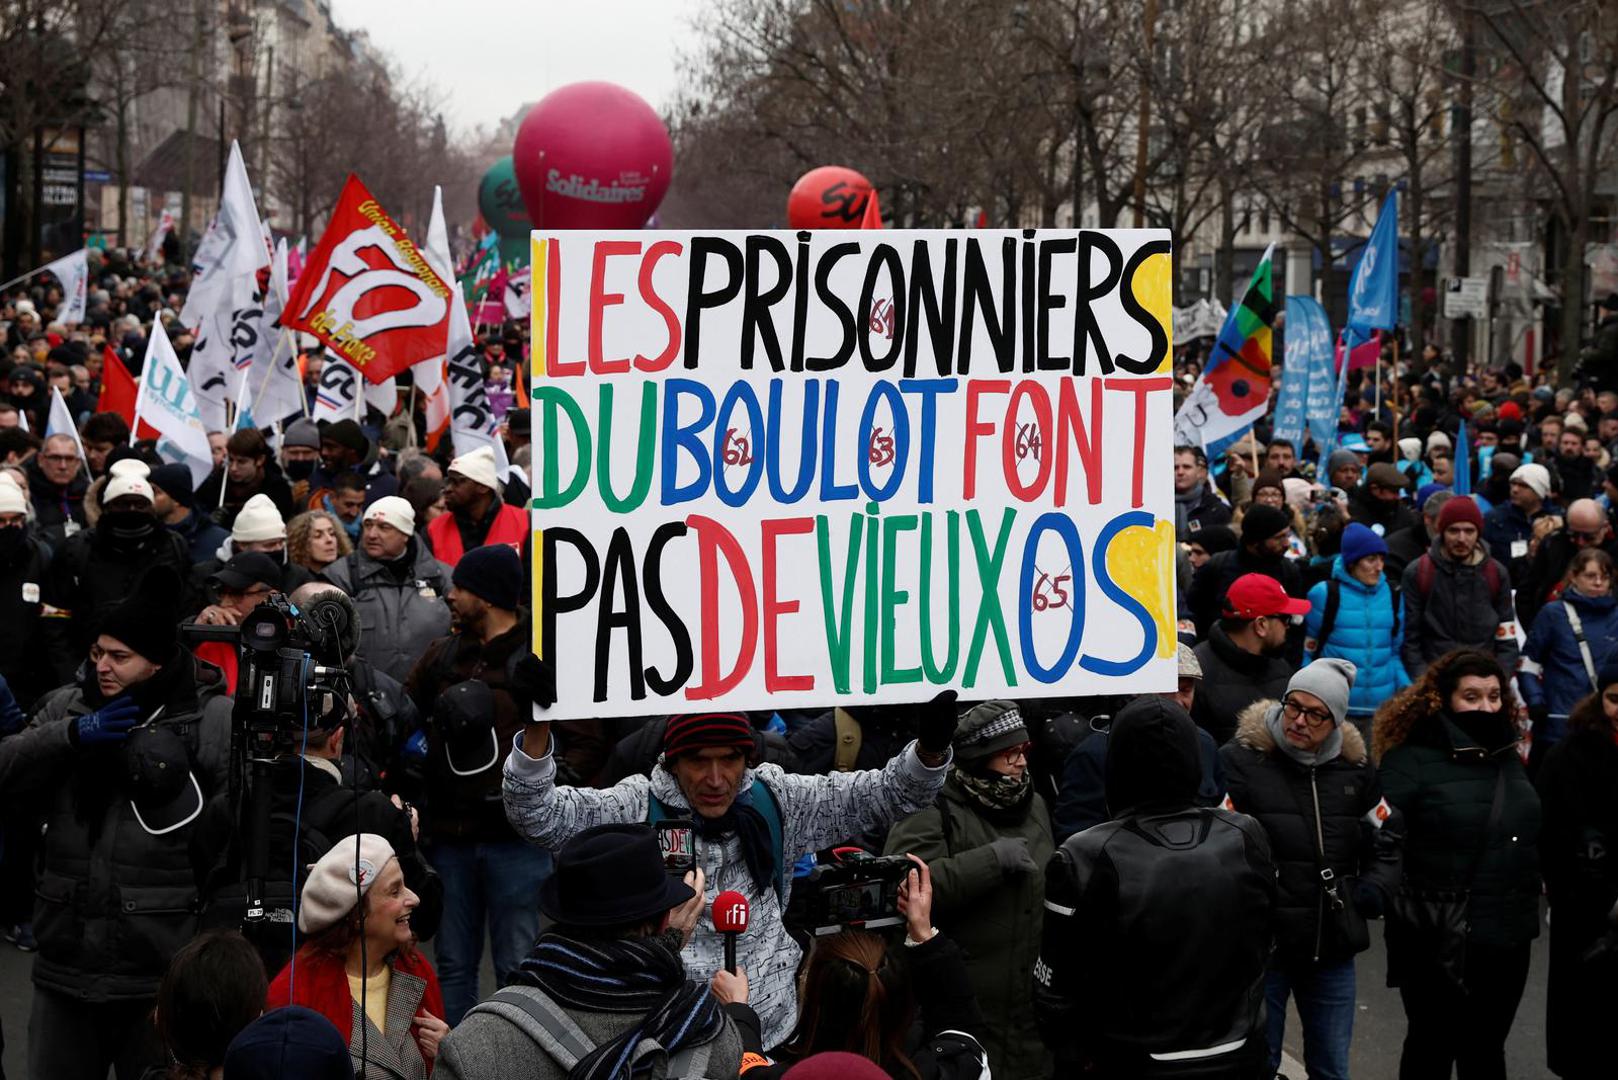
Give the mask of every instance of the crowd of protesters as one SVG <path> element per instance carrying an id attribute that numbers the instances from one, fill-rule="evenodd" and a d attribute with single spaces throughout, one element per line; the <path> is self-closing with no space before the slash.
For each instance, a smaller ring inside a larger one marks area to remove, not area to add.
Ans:
<path id="1" fill-rule="evenodd" d="M 1598 338 L 1576 386 L 1552 387 L 1513 368 L 1455 374 L 1434 349 L 1377 388 L 1356 372 L 1335 447 L 1293 446 L 1262 424 L 1214 461 L 1197 445 L 1173 449 L 1181 642 L 1174 690 L 1126 698 L 959 701 L 950 690 L 923 704 L 545 723 L 554 677 L 529 651 L 528 412 L 513 403 L 501 424 L 512 471 L 503 477 L 488 448 L 457 454 L 405 414 L 217 433 L 214 472 L 201 482 L 96 404 L 106 349 L 137 371 L 154 320 L 172 324 L 184 278 L 108 256 L 96 269 L 83 325 L 54 323 L 59 293 L 40 287 L 5 298 L 0 407 L 0 919 L 10 943 L 35 955 L 27 1043 L 32 1077 L 531 1077 L 606 1080 L 647 1076 L 1273 1077 L 1281 1067 L 1289 1000 L 1296 1005 L 1308 1077 L 1347 1077 L 1358 1005 L 1356 958 L 1381 934 L 1407 1022 L 1400 1076 L 1497 1078 L 1550 901 L 1549 1068 L 1564 1078 L 1610 1075 L 1601 1024 L 1618 998 L 1618 601 L 1613 597 L 1618 456 L 1618 339 Z M 242 782 L 234 699 L 246 673 L 233 632 L 278 593 L 330 632 L 345 691 L 310 694 L 296 746 L 250 776 L 273 792 L 263 833 Z M 792 912 L 824 868 L 857 869 L 866 855 L 898 860 L 892 927 L 806 933 Z M 721 891 L 745 898 L 752 922 L 729 943 L 706 913 Z M 521 334 L 507 326 L 479 342 L 496 383 Z M 49 386 L 61 387 L 80 433 L 45 437 Z M 690 831 L 690 866 L 667 872 L 669 825 Z"/>

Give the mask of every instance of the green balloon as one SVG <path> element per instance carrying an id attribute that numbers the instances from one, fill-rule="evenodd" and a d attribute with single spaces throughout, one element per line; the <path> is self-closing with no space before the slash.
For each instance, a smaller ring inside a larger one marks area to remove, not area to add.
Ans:
<path id="1" fill-rule="evenodd" d="M 501 265 L 509 272 L 519 271 L 529 265 L 531 257 L 530 233 L 526 227 L 521 234 L 500 236 L 499 249 Z"/>
<path id="2" fill-rule="evenodd" d="M 503 238 L 527 237 L 532 225 L 517 182 L 512 155 L 506 155 L 497 161 L 485 174 L 479 183 L 478 200 L 479 210 L 487 224 Z"/>

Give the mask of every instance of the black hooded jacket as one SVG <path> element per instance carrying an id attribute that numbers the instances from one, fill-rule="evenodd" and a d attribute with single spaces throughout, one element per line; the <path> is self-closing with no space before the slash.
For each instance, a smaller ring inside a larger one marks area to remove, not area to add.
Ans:
<path id="1" fill-rule="evenodd" d="M 135 810 L 123 747 L 77 746 L 68 733 L 78 719 L 105 704 L 91 669 L 84 664 L 77 680 L 43 697 L 27 730 L 0 741 L 0 796 L 37 809 L 46 824 L 35 888 L 34 927 L 40 945 L 32 974 L 35 985 L 86 1002 L 151 1000 L 175 952 L 196 934 L 196 887 L 188 850 L 194 823 L 155 835 L 142 826 Z M 179 647 L 153 677 L 128 689 L 148 725 L 171 731 L 182 740 L 197 788 L 204 799 L 226 788 L 232 702 L 223 694 L 222 672 Z"/>
<path id="2" fill-rule="evenodd" d="M 1216 744 L 1222 746 L 1234 735 L 1240 714 L 1255 701 L 1281 698 L 1295 669 L 1284 657 L 1249 653 L 1233 642 L 1217 622 L 1210 630 L 1207 640 L 1197 646 L 1195 652 L 1203 674 L 1193 705 L 1192 716 L 1197 724 L 1212 735 Z"/>
<path id="3" fill-rule="evenodd" d="M 1105 779 L 1112 820 L 1069 837 L 1047 865 L 1045 916 L 1041 955 L 1035 969 L 1035 1009 L 1044 1040 L 1058 1057 L 1057 1075 L 1168 1075 L 1154 1055 L 1199 1051 L 1236 1042 L 1240 1049 L 1207 1060 L 1248 1060 L 1263 1046 L 1264 982 L 1276 889 L 1268 842 L 1256 820 L 1235 812 L 1193 806 L 1202 773 L 1195 730 L 1185 710 L 1166 697 L 1142 696 L 1120 710 L 1113 722 Z"/>
<path id="4" fill-rule="evenodd" d="M 132 593 L 138 580 L 149 569 L 160 564 L 170 566 L 182 582 L 187 579 L 191 566 L 189 546 L 179 535 L 167 529 L 153 517 L 151 533 L 138 542 L 121 541 L 112 534 L 108 517 L 104 515 L 96 529 L 76 533 L 54 557 L 43 597 L 45 606 L 41 626 L 46 653 L 54 669 L 56 686 L 68 683 L 98 631 L 100 620 Z M 192 610 L 189 595 L 178 597 L 180 611 Z"/>

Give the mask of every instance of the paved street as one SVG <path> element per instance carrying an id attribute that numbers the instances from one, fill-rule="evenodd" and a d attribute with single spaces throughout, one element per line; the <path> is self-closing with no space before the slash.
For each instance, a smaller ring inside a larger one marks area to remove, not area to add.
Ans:
<path id="1" fill-rule="evenodd" d="M 1388 1080 L 1396 1076 L 1405 1023 L 1397 992 L 1384 987 L 1384 957 L 1380 924 L 1374 924 L 1374 947 L 1361 957 L 1358 970 L 1359 1006 L 1352 1058 L 1352 1075 L 1362 1080 Z M 1544 936 L 1536 944 L 1528 986 L 1508 1047 L 1507 1074 L 1514 1080 L 1537 1080 L 1551 1076 L 1544 1064 L 1544 1019 L 1547 949 Z M 31 958 L 0 942 L 0 1015 L 6 1034 L 4 1065 L 6 1080 L 26 1079 L 26 1024 L 31 991 L 28 975 Z M 1302 1050 L 1296 1012 L 1292 1013 L 1288 1023 L 1287 1050 L 1293 1058 L 1301 1060 Z M 486 960 L 484 967 L 484 991 L 492 990 L 492 972 Z M 1291 1080 L 1304 1080 L 1302 1069 L 1283 1066 Z"/>

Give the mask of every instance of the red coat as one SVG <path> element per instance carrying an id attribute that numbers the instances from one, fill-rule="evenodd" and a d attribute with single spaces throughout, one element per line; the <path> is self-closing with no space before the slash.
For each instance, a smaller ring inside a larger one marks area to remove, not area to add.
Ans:
<path id="1" fill-rule="evenodd" d="M 265 1011 L 293 1004 L 304 1006 L 320 1013 L 332 1022 L 347 1044 L 353 1045 L 353 1002 L 343 959 L 305 943 L 296 954 L 296 998 L 292 998 L 290 976 L 293 965 L 289 964 L 280 971 L 268 988 Z M 428 960 L 417 951 L 397 952 L 390 962 L 396 975 L 402 973 L 425 980 L 426 987 L 420 1008 L 442 1019 L 445 1013 L 441 991 L 434 969 Z M 427 1072 L 431 1074 L 433 1061 L 426 1061 Z"/>
<path id="2" fill-rule="evenodd" d="M 483 545 L 505 544 L 513 547 L 520 555 L 530 527 L 529 516 L 518 508 L 504 503 L 497 512 Z M 443 513 L 429 523 L 427 529 L 434 556 L 453 567 L 458 563 L 464 552 L 460 531 L 452 513 Z"/>

